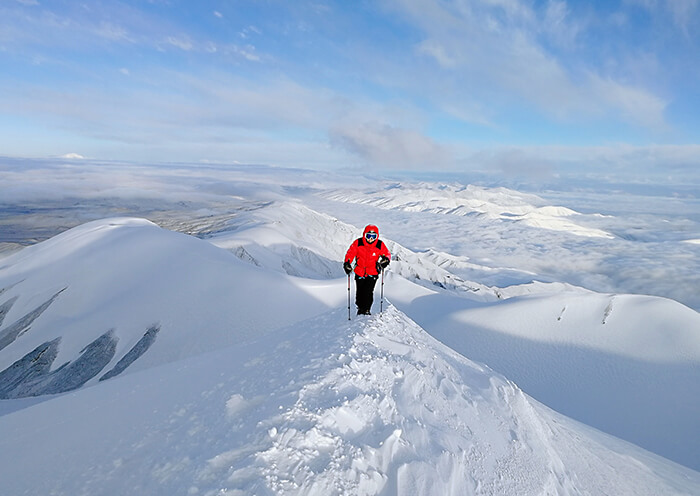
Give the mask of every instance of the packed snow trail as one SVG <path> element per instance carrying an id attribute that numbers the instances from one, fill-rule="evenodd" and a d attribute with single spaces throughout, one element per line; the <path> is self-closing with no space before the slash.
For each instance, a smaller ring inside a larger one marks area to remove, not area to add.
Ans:
<path id="1" fill-rule="evenodd" d="M 5 494 L 103 495 L 124 494 L 232 496 L 247 495 L 478 495 L 523 494 L 575 495 L 579 494 L 660 495 L 700 493 L 700 475 L 557 415 L 528 397 L 506 379 L 470 361 L 435 340 L 392 305 L 384 313 L 347 322 L 344 308 L 287 328 L 255 342 L 140 371 L 45 401 L 0 417 L 0 453 L 4 453 L 0 484 Z"/>

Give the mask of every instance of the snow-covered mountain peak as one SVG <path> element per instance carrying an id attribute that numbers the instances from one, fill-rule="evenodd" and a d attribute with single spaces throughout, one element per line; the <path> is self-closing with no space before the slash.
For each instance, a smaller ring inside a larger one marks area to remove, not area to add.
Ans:
<path id="1" fill-rule="evenodd" d="M 296 201 L 278 201 L 264 208 L 242 215 L 237 228 L 208 238 L 211 243 L 232 252 L 244 261 L 294 276 L 321 279 L 342 276 L 341 262 L 347 247 L 358 234 L 357 229 L 328 215 L 317 212 Z"/>
<path id="2" fill-rule="evenodd" d="M 69 258 L 85 249 L 89 252 L 93 250 L 100 239 L 106 237 L 113 231 L 122 228 L 157 227 L 154 223 L 145 219 L 124 217 L 126 218 L 113 218 L 89 222 L 59 234 L 41 243 L 27 247 L 12 256 L 0 260 L 0 270 L 6 270 L 11 274 L 13 265 L 22 264 L 22 270 L 25 271 L 32 267 L 37 270 L 57 262 L 64 258 Z"/>
<path id="3" fill-rule="evenodd" d="M 19 397 L 75 388 L 75 373 L 87 371 L 80 359 L 88 356 L 86 349 L 99 356 L 90 358 L 93 365 L 77 384 L 92 384 L 114 367 L 121 371 L 126 359 L 136 369 L 154 366 L 237 343 L 328 309 L 329 297 L 321 297 L 322 285 L 317 284 L 305 291 L 299 291 L 297 281 L 244 263 L 228 252 L 196 238 L 166 230 L 142 219 L 106 219 L 85 224 L 6 258 L 0 276 L 0 362 L 0 373 L 12 373 L 12 387 L 0 387 L 3 397 Z M 66 379 L 54 374 L 58 369 L 73 376 L 69 386 L 57 386 L 57 381 Z M 48 360 L 40 369 L 35 368 L 39 355 Z M 147 354 L 143 341 L 144 337 L 149 342 Z M 135 352 L 140 358 L 133 362 Z"/>
<path id="4" fill-rule="evenodd" d="M 323 194 L 324 198 L 335 201 L 368 205 L 385 209 L 394 209 L 409 212 L 424 212 L 453 215 L 484 215 L 491 219 L 513 222 L 519 222 L 532 227 L 568 232 L 577 236 L 611 238 L 614 236 L 605 231 L 576 223 L 573 218 L 581 214 L 573 210 L 562 206 L 549 206 L 542 198 L 529 194 L 525 194 L 505 188 L 488 188 L 471 185 L 435 185 L 424 183 L 412 185 L 402 183 L 390 185 L 380 190 L 334 190 Z"/>
<path id="5" fill-rule="evenodd" d="M 257 266 L 263 266 L 293 276 L 320 279 L 343 276 L 341 262 L 350 243 L 361 234 L 363 226 L 353 226 L 327 215 L 315 211 L 297 202 L 277 202 L 265 208 L 249 213 L 236 230 L 219 234 L 207 239 L 214 244 L 230 251 L 243 260 Z M 473 264 L 468 264 L 461 258 L 431 250 L 426 253 L 417 253 L 384 236 L 380 236 L 390 249 L 393 261 L 391 271 L 426 287 L 456 290 L 469 298 L 492 300 L 498 298 L 496 291 L 482 284 L 466 280 L 442 267 L 452 268 L 477 267 Z"/>

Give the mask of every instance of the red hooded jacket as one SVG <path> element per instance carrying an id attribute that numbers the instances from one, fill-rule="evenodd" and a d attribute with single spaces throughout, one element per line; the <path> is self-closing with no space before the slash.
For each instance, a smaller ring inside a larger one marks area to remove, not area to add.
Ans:
<path id="1" fill-rule="evenodd" d="M 363 232 L 363 237 L 355 240 L 350 246 L 345 256 L 345 261 L 352 263 L 356 258 L 357 262 L 354 271 L 357 276 L 361 277 L 378 275 L 376 264 L 380 256 L 384 256 L 389 259 L 392 257 L 385 243 L 378 239 L 379 230 L 375 225 L 367 225 Z M 365 234 L 370 231 L 377 233 L 377 239 L 371 243 L 365 239 Z"/>

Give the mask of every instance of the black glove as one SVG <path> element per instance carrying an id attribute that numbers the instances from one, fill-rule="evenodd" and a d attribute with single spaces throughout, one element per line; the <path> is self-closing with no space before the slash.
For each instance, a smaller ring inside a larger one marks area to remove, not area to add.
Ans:
<path id="1" fill-rule="evenodd" d="M 380 272 L 381 272 L 389 265 L 390 261 L 386 256 L 381 255 L 378 260 L 376 266 L 378 274 Z"/>
<path id="2" fill-rule="evenodd" d="M 343 268 L 346 274 L 348 275 L 353 271 L 351 263 L 349 261 L 345 261 L 343 265 Z"/>

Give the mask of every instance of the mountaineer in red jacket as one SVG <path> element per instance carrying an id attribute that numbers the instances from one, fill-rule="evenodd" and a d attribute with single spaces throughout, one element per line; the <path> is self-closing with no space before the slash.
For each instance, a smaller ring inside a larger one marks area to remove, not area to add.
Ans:
<path id="1" fill-rule="evenodd" d="M 365 314 L 369 315 L 373 301 L 374 289 L 378 276 L 390 262 L 391 255 L 384 242 L 378 239 L 379 229 L 374 225 L 367 225 L 364 229 L 362 237 L 355 240 L 350 246 L 345 256 L 343 267 L 348 277 L 353 270 L 352 261 L 357 260 L 354 268 L 356 285 L 356 302 L 358 315 Z"/>

